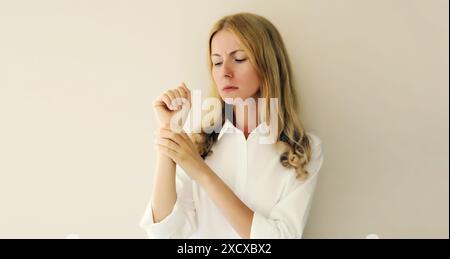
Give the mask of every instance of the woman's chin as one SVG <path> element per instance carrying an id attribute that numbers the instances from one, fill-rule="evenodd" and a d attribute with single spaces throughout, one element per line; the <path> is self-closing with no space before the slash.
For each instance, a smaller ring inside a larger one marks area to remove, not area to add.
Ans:
<path id="1" fill-rule="evenodd" d="M 225 94 L 222 94 L 221 97 L 224 102 L 228 104 L 233 104 L 233 103 L 236 99 L 240 99 L 244 100 L 246 99 L 242 97 L 237 94 L 229 93 Z"/>

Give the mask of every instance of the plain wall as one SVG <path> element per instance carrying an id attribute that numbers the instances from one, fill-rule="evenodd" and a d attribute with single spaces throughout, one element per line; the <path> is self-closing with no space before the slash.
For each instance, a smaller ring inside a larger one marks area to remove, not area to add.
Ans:
<path id="1" fill-rule="evenodd" d="M 306 238 L 364 238 L 371 233 L 383 238 L 449 238 L 449 123 L 448 0 L 274 0 L 262 1 L 254 0 L 126 1 L 96 0 L 64 1 L 0 0 L 0 238 L 64 238 L 70 234 L 84 238 L 145 238 L 145 234 L 138 224 L 150 197 L 155 158 L 152 142 L 155 123 L 151 103 L 160 93 L 185 81 L 190 88 L 208 91 L 209 77 L 206 62 L 207 37 L 212 24 L 224 15 L 245 11 L 262 15 L 272 21 L 282 34 L 289 53 L 302 102 L 306 129 L 316 131 L 324 143 L 325 159 L 305 235 Z"/>

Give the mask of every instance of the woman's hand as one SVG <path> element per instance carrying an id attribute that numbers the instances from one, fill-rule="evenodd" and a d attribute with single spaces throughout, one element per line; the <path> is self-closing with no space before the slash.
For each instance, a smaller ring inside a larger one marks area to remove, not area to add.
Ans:
<path id="1" fill-rule="evenodd" d="M 209 172 L 208 167 L 198 152 L 195 146 L 188 136 L 185 132 L 176 133 L 167 128 L 162 128 L 155 132 L 156 136 L 155 139 L 155 148 L 161 153 L 166 155 L 171 158 L 174 162 L 183 168 L 186 173 L 190 176 L 192 180 L 198 181 L 203 180 L 207 177 L 207 173 Z"/>
<path id="2" fill-rule="evenodd" d="M 183 82 L 180 86 L 174 89 L 166 91 L 153 102 L 153 108 L 157 118 L 159 122 L 159 127 L 171 127 L 171 120 L 176 113 L 182 112 L 182 122 L 186 121 L 187 116 L 189 112 L 191 105 L 191 92 Z M 184 109 L 181 111 L 179 110 Z"/>

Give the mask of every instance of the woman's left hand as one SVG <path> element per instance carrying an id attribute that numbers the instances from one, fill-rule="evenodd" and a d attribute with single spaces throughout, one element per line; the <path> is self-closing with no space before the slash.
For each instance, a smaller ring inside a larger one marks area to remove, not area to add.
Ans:
<path id="1" fill-rule="evenodd" d="M 197 181 L 203 178 L 202 176 L 205 176 L 208 171 L 206 170 L 207 166 L 203 159 L 198 152 L 195 146 L 189 137 L 185 132 L 176 133 L 166 128 L 161 128 L 155 132 L 155 148 L 162 153 L 166 155 L 171 158 L 174 162 L 183 168 L 185 172 L 189 175 L 191 179 Z"/>

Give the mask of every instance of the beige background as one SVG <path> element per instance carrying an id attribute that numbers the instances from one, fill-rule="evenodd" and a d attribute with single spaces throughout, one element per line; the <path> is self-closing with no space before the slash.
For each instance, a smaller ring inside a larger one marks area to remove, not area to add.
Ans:
<path id="1" fill-rule="evenodd" d="M 199 1 L 116 1 L 106 0 L 58 1 L 16 1 L 0 0 L 0 238 L 64 238 L 71 233 L 83 238 L 145 238 L 145 233 L 137 226 L 150 196 L 155 157 L 152 145 L 155 122 L 150 103 L 159 93 L 184 81 L 193 89 L 207 89 L 208 79 L 205 57 L 207 35 L 212 24 L 223 15 L 241 11 L 258 13 L 270 19 L 282 33 L 290 54 L 302 96 L 308 129 L 316 131 L 323 140 L 326 156 L 305 237 L 310 238 L 364 238 L 373 232 L 383 238 L 448 238 L 449 228 L 448 89 L 449 81 L 448 0 L 370 0 Z"/>

